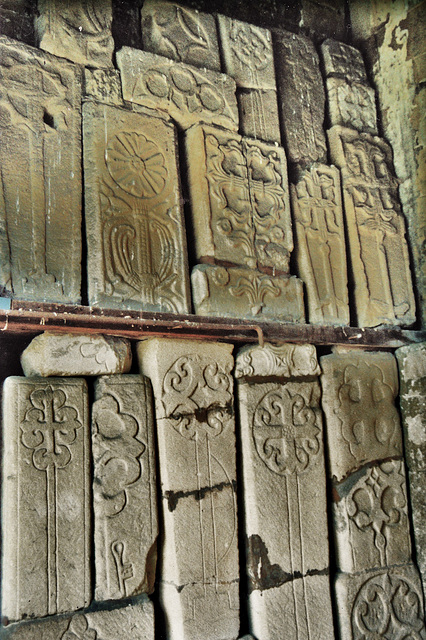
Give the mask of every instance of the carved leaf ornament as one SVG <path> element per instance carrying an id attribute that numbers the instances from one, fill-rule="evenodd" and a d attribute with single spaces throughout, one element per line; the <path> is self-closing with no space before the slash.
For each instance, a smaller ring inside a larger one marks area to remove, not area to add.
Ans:
<path id="1" fill-rule="evenodd" d="M 163 4 L 160 11 L 155 11 L 155 21 L 161 35 L 161 47 L 170 51 L 172 55 L 176 60 L 185 62 L 189 51 L 194 57 L 200 48 L 204 54 L 208 53 L 209 43 L 209 39 L 207 33 L 200 20 L 197 20 L 192 13 L 184 8 L 172 4 L 170 5 Z M 183 32 L 184 38 L 179 38 L 179 32 Z"/>

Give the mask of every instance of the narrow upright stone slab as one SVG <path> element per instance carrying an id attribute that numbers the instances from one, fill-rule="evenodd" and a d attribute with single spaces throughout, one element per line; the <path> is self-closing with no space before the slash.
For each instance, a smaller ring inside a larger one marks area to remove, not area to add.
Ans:
<path id="1" fill-rule="evenodd" d="M 143 4 L 141 13 L 142 21 L 142 32 L 143 48 L 147 51 L 167 57 L 177 61 L 217 71 L 221 71 L 218 38 L 214 16 L 184 7 L 176 3 L 159 0 L 146 0 Z"/>
<path id="2" fill-rule="evenodd" d="M 344 43 L 329 38 L 322 43 L 320 48 L 324 65 L 326 77 L 336 77 L 341 78 L 351 83 L 360 83 L 369 86 L 365 66 L 361 52 L 356 48 Z"/>
<path id="3" fill-rule="evenodd" d="M 25 617 L 40 617 L 57 613 L 76 610 L 88 605 L 91 596 L 90 573 L 90 470 L 87 387 L 83 378 L 53 379 L 10 377 L 4 384 L 2 523 L 2 615 L 11 620 L 19 620 Z"/>
<path id="4" fill-rule="evenodd" d="M 73 334 L 58 334 L 46 332 L 35 337 L 21 355 L 21 366 L 26 376 L 88 376 L 119 373 L 125 373 L 130 370 L 132 358 L 130 343 L 127 339 L 110 336 Z"/>
<path id="5" fill-rule="evenodd" d="M 390 457 L 399 457 L 403 456 L 400 420 L 394 401 L 398 392 L 398 381 L 395 357 L 389 353 L 351 351 L 343 354 L 332 354 L 321 358 L 323 396 L 322 403 L 326 418 L 329 466 L 330 475 L 338 482 L 366 463 Z"/>
<path id="6" fill-rule="evenodd" d="M 190 308 L 185 235 L 176 152 L 176 136 L 174 128 L 160 119 L 114 107 L 90 102 L 83 105 L 83 118 L 85 142 L 84 165 L 85 171 L 86 223 L 89 250 L 88 259 L 88 286 L 90 303 L 99 306 L 187 313 Z"/>
<path id="7" fill-rule="evenodd" d="M 426 504 L 425 497 L 426 475 L 426 471 L 415 471 L 409 470 L 409 477 L 411 513 L 414 537 L 415 557 L 422 579 L 424 594 L 426 591 L 426 529 L 425 525 L 426 519 Z"/>
<path id="8" fill-rule="evenodd" d="M 94 480 L 93 485 L 94 503 L 95 551 L 96 585 L 94 598 L 99 601 L 122 598 L 153 591 L 157 556 L 156 543 L 158 531 L 153 415 L 154 411 L 149 380 L 138 375 L 116 375 L 99 378 L 95 384 L 95 400 L 92 411 L 92 448 L 94 463 Z"/>
<path id="9" fill-rule="evenodd" d="M 377 124 L 377 118 L 375 98 L 375 92 L 373 88 L 360 83 L 350 83 L 345 80 L 335 77 L 326 78 L 327 101 L 329 118 L 331 126 L 338 125 L 349 127 L 375 135 L 378 133 Z"/>
<path id="10" fill-rule="evenodd" d="M 281 145 L 281 138 L 278 107 L 277 100 L 277 94 L 275 90 L 242 89 L 237 91 L 237 95 L 240 117 L 240 130 L 244 136 L 271 142 L 275 142 Z"/>
<path id="11" fill-rule="evenodd" d="M 296 238 L 295 253 L 298 270 L 298 274 L 305 283 L 309 313 L 309 323 L 348 325 L 350 320 L 348 298 L 345 239 L 339 170 L 334 167 L 316 163 L 311 169 L 304 172 L 296 184 L 291 184 L 291 199 L 293 208 L 294 230 Z"/>
<path id="12" fill-rule="evenodd" d="M 234 375 L 238 379 L 242 378 L 246 379 L 257 378 L 279 377 L 283 379 L 298 378 L 305 378 L 319 375 L 321 371 L 317 361 L 316 350 L 313 345 L 276 344 L 265 343 L 263 347 L 259 345 L 248 345 L 240 349 L 237 355 Z"/>
<path id="13" fill-rule="evenodd" d="M 114 49 L 114 43 L 111 32 L 112 16 L 112 0 L 74 0 L 70 3 L 65 3 L 60 0 L 38 0 L 37 8 L 39 14 L 36 20 L 36 30 L 40 48 L 57 56 L 66 58 L 79 64 L 96 67 L 112 67 L 112 56 Z"/>
<path id="14" fill-rule="evenodd" d="M 183 63 L 178 63 L 165 57 L 127 47 L 123 47 L 117 54 L 117 63 L 121 73 L 124 99 L 151 108 L 166 111 L 181 128 L 185 129 L 199 122 L 218 125 L 234 131 L 238 130 L 238 112 L 235 94 L 235 82 L 228 76 L 206 69 L 199 69 Z"/>
<path id="15" fill-rule="evenodd" d="M 273 31 L 275 57 L 277 72 L 278 98 L 280 107 L 283 130 L 283 142 L 287 152 L 289 162 L 304 168 L 315 162 L 327 162 L 327 150 L 324 130 L 325 98 L 324 87 L 319 65 L 319 59 L 313 43 L 306 37 L 281 30 Z"/>
<path id="16" fill-rule="evenodd" d="M 13 297 L 29 300 L 76 303 L 80 302 L 81 260 L 81 121 L 80 115 L 81 95 L 81 79 L 79 69 L 66 62 L 5 37 L 0 37 L 0 77 L 2 86 L 0 128 L 1 139 L 0 154 L 2 177 L 0 191 L 0 284 Z"/>
<path id="17" fill-rule="evenodd" d="M 374 326 L 383 324 L 411 325 L 415 320 L 415 307 L 407 243 L 405 237 L 405 224 L 398 196 L 398 182 L 393 169 L 390 145 L 379 138 L 335 125 L 328 131 L 331 159 L 341 170 L 345 212 L 349 241 L 349 251 L 355 285 L 354 294 L 358 326 Z"/>

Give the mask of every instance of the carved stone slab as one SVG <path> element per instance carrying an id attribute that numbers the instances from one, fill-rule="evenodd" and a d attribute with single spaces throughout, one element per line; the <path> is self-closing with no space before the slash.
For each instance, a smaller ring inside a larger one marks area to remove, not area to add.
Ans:
<path id="1" fill-rule="evenodd" d="M 91 100 L 113 104 L 123 106 L 123 101 L 121 89 L 121 80 L 119 72 L 114 69 L 102 69 L 84 68 L 84 96 L 86 100 Z"/>
<path id="2" fill-rule="evenodd" d="M 203 264 L 195 266 L 191 274 L 191 279 L 193 302 L 195 314 L 205 316 L 234 317 L 254 319 L 260 322 L 270 320 L 299 323 L 304 323 L 303 282 L 294 276 L 271 276 L 252 269 L 232 268 Z"/>
<path id="3" fill-rule="evenodd" d="M 297 239 L 295 246 L 295 254 L 298 270 L 298 274 L 305 283 L 310 323 L 344 325 L 348 325 L 350 320 L 348 299 L 345 236 L 339 171 L 334 167 L 316 163 L 311 169 L 304 172 L 296 184 L 291 184 L 291 198 L 293 210 L 294 232 Z"/>
<path id="4" fill-rule="evenodd" d="M 326 78 L 326 83 L 328 112 L 331 125 L 340 125 L 353 128 L 359 131 L 364 131 L 377 136 L 377 118 L 375 98 L 375 92 L 373 88 L 360 83 L 350 83 L 340 78 L 334 77 Z"/>
<path id="5" fill-rule="evenodd" d="M 319 407 L 320 389 L 318 382 L 277 383 L 238 384 L 238 397 L 242 450 L 243 484 L 249 607 L 252 629 L 257 637 L 266 637 L 278 640 L 281 636 L 276 632 L 293 628 L 298 630 L 293 637 L 311 637 L 308 630 L 316 617 L 321 619 L 319 626 L 323 629 L 328 627 L 328 632 L 316 637 L 333 637 L 330 594 L 324 591 L 321 596 L 324 607 L 322 613 L 318 609 L 318 600 L 303 580 L 313 572 L 327 575 L 329 563 L 328 550 L 326 492 L 321 412 Z"/>
<path id="6" fill-rule="evenodd" d="M 395 640 L 402 640 L 410 636 L 424 640 L 426 636 L 424 621 L 423 596 L 418 573 L 413 564 L 408 564 L 403 566 L 355 575 L 339 574 L 336 580 L 335 589 L 337 604 L 338 622 L 340 629 L 340 636 L 346 640 L 363 640 L 369 637 L 384 635 Z"/>
<path id="7" fill-rule="evenodd" d="M 235 83 L 230 77 L 211 70 L 199 69 L 183 63 L 178 63 L 165 57 L 123 46 L 116 56 L 122 79 L 123 96 L 125 100 L 152 108 L 166 111 L 181 128 L 185 129 L 196 123 L 201 122 L 222 126 L 230 130 L 238 130 L 238 112 L 235 94 Z"/>
<path id="8" fill-rule="evenodd" d="M 409 470 L 409 477 L 410 496 L 411 510 L 411 514 L 413 526 L 415 554 L 416 561 L 421 573 L 424 594 L 426 591 L 426 529 L 425 525 L 426 519 L 426 502 L 424 497 L 426 482 L 426 472 L 422 471 L 415 471 Z"/>
<path id="9" fill-rule="evenodd" d="M 333 516 L 336 554 L 338 567 L 341 571 L 354 572 L 409 562 L 411 557 L 410 529 L 407 513 L 407 501 L 405 471 L 403 460 L 393 460 L 369 467 L 365 467 L 340 484 L 333 487 Z"/>
<path id="10" fill-rule="evenodd" d="M 0 283 L 13 297 L 32 300 L 79 303 L 80 299 L 81 264 L 81 141 L 80 128 L 81 79 L 79 69 L 54 57 L 5 37 L 0 37 L 0 79 L 2 94 L 0 100 L 0 127 L 1 143 L 0 150 L 1 176 L 0 199 Z"/>
<path id="11" fill-rule="evenodd" d="M 321 44 L 320 49 L 324 65 L 326 77 L 339 77 L 351 83 L 362 83 L 368 86 L 369 84 L 363 59 L 361 52 L 356 48 L 341 42 L 329 38 Z"/>
<path id="12" fill-rule="evenodd" d="M 231 264 L 247 266 L 251 268 L 261 265 L 275 268 L 284 273 L 288 272 L 289 258 L 293 247 L 286 160 L 284 150 L 277 146 L 241 137 L 234 133 L 211 127 L 198 126 L 190 129 L 186 135 L 186 148 L 192 209 L 192 221 L 195 239 L 195 250 L 197 259 L 211 258 Z"/>
<path id="13" fill-rule="evenodd" d="M 315 162 L 327 162 L 327 152 L 325 136 L 323 128 L 325 105 L 325 96 L 322 77 L 319 66 L 319 59 L 313 43 L 306 37 L 281 30 L 273 31 L 275 57 L 277 72 L 278 98 L 280 107 L 284 141 L 289 161 L 304 168 Z"/>
<path id="14" fill-rule="evenodd" d="M 395 353 L 398 362 L 400 386 L 400 406 L 402 417 L 402 423 L 404 435 L 404 450 L 408 467 L 414 471 L 426 471 L 426 342 L 397 349 Z"/>
<path id="15" fill-rule="evenodd" d="M 89 252 L 88 259 L 89 299 L 91 304 L 99 306 L 185 313 L 189 312 L 189 291 L 187 270 L 186 245 L 176 153 L 176 136 L 174 128 L 160 119 L 106 105 L 86 103 L 83 108 L 83 116 L 85 143 L 84 162 L 85 174 L 86 224 Z"/>
<path id="16" fill-rule="evenodd" d="M 153 415 L 154 411 L 149 380 L 138 375 L 117 375 L 100 378 L 95 382 L 95 399 L 92 411 L 92 448 L 94 463 L 94 479 L 93 483 L 94 505 L 96 582 L 95 597 L 97 601 L 123 598 L 143 592 L 149 593 L 153 592 L 156 563 L 156 542 L 158 531 Z"/>
<path id="17" fill-rule="evenodd" d="M 310 377 L 317 376 L 321 373 L 317 359 L 316 350 L 313 345 L 276 344 L 265 343 L 263 347 L 259 345 L 247 345 L 239 349 L 235 359 L 236 363 L 234 375 L 238 379 L 277 377 L 285 379 Z"/>
<path id="18" fill-rule="evenodd" d="M 222 15 L 217 15 L 225 72 L 235 80 L 238 87 L 263 90 L 276 88 L 271 34 L 269 30 Z"/>
<path id="19" fill-rule="evenodd" d="M 127 339 L 110 336 L 73 334 L 58 334 L 46 332 L 35 337 L 21 355 L 21 366 L 26 376 L 87 376 L 120 373 L 125 373 L 130 370 L 132 358 L 130 343 Z"/>
<path id="20" fill-rule="evenodd" d="M 39 15 L 36 19 L 36 30 L 40 48 L 57 56 L 66 58 L 82 65 L 97 67 L 111 67 L 114 48 L 114 43 L 111 32 L 112 14 L 112 0 L 104 0 L 100 3 L 96 0 L 75 0 L 71 3 L 65 3 L 60 0 L 38 0 L 37 8 Z"/>
<path id="21" fill-rule="evenodd" d="M 90 503 L 88 406 L 86 382 L 82 379 L 9 377 L 4 384 L 2 528 L 2 615 L 11 620 L 19 620 L 25 617 L 38 617 L 87 607 L 91 595 L 90 574 Z"/>
<path id="22" fill-rule="evenodd" d="M 322 403 L 326 418 L 329 466 L 330 475 L 338 482 L 363 465 L 371 461 L 402 456 L 402 442 L 399 415 L 394 403 L 398 390 L 398 382 L 396 361 L 392 354 L 357 351 L 343 354 L 333 354 L 321 357 L 320 362 L 323 373 L 321 379 L 323 392 Z"/>
<path id="23" fill-rule="evenodd" d="M 136 599 L 125 607 L 106 610 L 80 612 L 72 616 L 56 616 L 41 620 L 10 625 L 0 630 L 0 637 L 5 640 L 117 640 L 126 636 L 134 640 L 154 640 L 154 606 L 146 596 Z"/>
<path id="24" fill-rule="evenodd" d="M 241 89 L 237 91 L 237 98 L 240 116 L 240 130 L 243 135 L 262 140 L 281 144 L 281 138 L 277 98 L 277 94 L 275 90 Z"/>
<path id="25" fill-rule="evenodd" d="M 355 284 L 354 296 L 358 326 L 375 326 L 381 324 L 411 325 L 415 320 L 415 308 L 407 243 L 405 237 L 405 223 L 398 197 L 398 182 L 393 169 L 390 146 L 379 138 L 335 125 L 328 131 L 331 159 L 341 170 L 345 212 L 349 241 L 349 250 Z"/>
<path id="26" fill-rule="evenodd" d="M 218 38 L 214 16 L 184 7 L 174 2 L 166 2 L 162 0 L 146 0 L 143 5 L 141 13 L 142 19 L 142 32 L 143 48 L 147 51 L 167 57 L 177 61 L 217 71 L 221 71 Z"/>

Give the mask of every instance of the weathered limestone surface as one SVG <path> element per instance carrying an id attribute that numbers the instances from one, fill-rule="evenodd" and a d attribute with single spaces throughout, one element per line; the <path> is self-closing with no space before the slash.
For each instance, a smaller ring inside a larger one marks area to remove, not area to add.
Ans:
<path id="1" fill-rule="evenodd" d="M 423 596 L 418 573 L 413 564 L 408 564 L 403 566 L 355 575 L 339 574 L 336 580 L 335 588 L 340 636 L 346 640 L 362 640 L 369 637 L 384 635 L 395 640 L 401 640 L 411 636 L 422 640 L 426 638 L 424 619 Z"/>
<path id="2" fill-rule="evenodd" d="M 252 269 L 232 268 L 203 264 L 194 266 L 191 275 L 191 283 L 194 309 L 196 314 L 204 316 L 214 316 L 248 318 L 254 318 L 260 321 L 267 320 L 300 323 L 304 323 L 303 282 L 294 276 L 271 276 Z"/>
<path id="3" fill-rule="evenodd" d="M 0 158 L 1 168 L 0 207 L 0 285 L 16 298 L 43 301 L 80 302 L 81 260 L 81 145 L 80 127 L 81 79 L 79 69 L 54 57 L 5 37 L 0 37 L 0 80 L 2 91 L 0 102 L 0 129 L 1 135 Z"/>
<path id="4" fill-rule="evenodd" d="M 319 59 L 313 44 L 307 37 L 276 29 L 273 33 L 277 74 L 278 96 L 283 127 L 284 144 L 288 155 L 289 162 L 304 168 L 315 162 L 327 162 L 326 140 L 323 127 L 325 107 L 325 95 L 322 77 L 319 66 Z"/>
<path id="5" fill-rule="evenodd" d="M 142 19 L 142 30 L 143 48 L 147 51 L 167 57 L 177 61 L 217 71 L 221 71 L 218 38 L 214 16 L 184 7 L 172 2 L 165 2 L 161 0 L 146 0 L 143 5 L 141 13 Z"/>
<path id="6" fill-rule="evenodd" d="M 281 144 L 281 138 L 277 98 L 277 94 L 275 90 L 247 89 L 236 90 L 240 116 L 240 129 L 243 135 L 254 138 Z"/>
<path id="7" fill-rule="evenodd" d="M 416 561 L 421 573 L 424 594 L 426 592 L 426 529 L 425 525 L 426 519 L 426 504 L 425 497 L 426 475 L 426 471 L 417 471 L 409 470 L 409 477 L 411 513 L 413 526 L 414 542 Z"/>
<path id="8" fill-rule="evenodd" d="M 84 164 L 85 170 L 86 224 L 89 251 L 88 260 L 89 298 L 91 304 L 99 306 L 140 309 L 178 313 L 187 313 L 190 307 L 185 237 L 176 151 L 176 136 L 174 128 L 160 119 L 110 106 L 89 102 L 83 106 L 83 118 L 85 142 Z"/>
<path id="9" fill-rule="evenodd" d="M 374 89 L 363 84 L 359 83 L 350 83 L 342 79 L 335 77 L 326 78 L 326 83 L 328 112 L 331 125 L 339 125 L 353 128 L 357 130 L 377 135 L 378 131 L 377 126 L 377 118 Z"/>
<path id="10" fill-rule="evenodd" d="M 192 222 L 194 231 L 196 256 L 198 260 L 210 258 L 232 264 L 254 268 L 261 265 L 275 268 L 284 273 L 288 272 L 289 258 L 293 247 L 286 159 L 283 149 L 274 145 L 241 137 L 234 133 L 211 127 L 198 126 L 190 129 L 186 135 L 186 148 L 192 209 Z"/>
<path id="11" fill-rule="evenodd" d="M 35 337 L 21 355 L 21 366 L 26 376 L 87 376 L 120 373 L 125 373 L 130 370 L 132 357 L 130 343 L 127 339 L 110 336 L 73 334 L 58 334 L 46 332 Z"/>
<path id="12" fill-rule="evenodd" d="M 90 575 L 90 472 L 87 386 L 82 378 L 53 379 L 9 377 L 4 384 L 2 523 L 2 615 L 11 620 L 19 620 L 25 617 L 38 617 L 79 609 L 88 605 L 91 594 Z"/>
<path id="13" fill-rule="evenodd" d="M 219 125 L 231 130 L 238 130 L 238 112 L 235 94 L 235 82 L 228 76 L 206 69 L 199 69 L 155 54 L 126 47 L 123 47 L 117 54 L 117 63 L 121 73 L 124 99 L 152 108 L 166 111 L 181 128 L 185 129 L 199 122 Z"/>
<path id="14" fill-rule="evenodd" d="M 363 59 L 361 52 L 356 48 L 341 42 L 329 38 L 323 42 L 320 48 L 324 65 L 324 68 L 326 77 L 339 77 L 351 83 L 362 83 L 368 86 L 369 84 Z"/>
<path id="15" fill-rule="evenodd" d="M 366 463 L 391 457 L 399 457 L 403 456 L 400 420 L 394 401 L 398 392 L 398 382 L 396 361 L 391 353 L 357 352 L 327 355 L 321 358 L 320 363 L 323 373 L 321 380 L 323 389 L 322 404 L 326 419 L 329 466 L 330 475 L 338 482 Z"/>
<path id="16" fill-rule="evenodd" d="M 314 164 L 312 168 L 303 172 L 297 183 L 291 185 L 291 198 L 293 210 L 294 230 L 296 239 L 295 252 L 298 274 L 305 283 L 310 323 L 348 325 L 350 320 L 348 298 L 345 236 L 339 171 L 333 166 Z"/>
<path id="17" fill-rule="evenodd" d="M 404 464 L 402 460 L 393 460 L 364 468 L 340 484 L 333 487 L 333 515 L 338 569 L 347 572 L 355 572 L 409 562 L 411 557 L 410 527 L 407 512 L 406 482 Z"/>
<path id="18" fill-rule="evenodd" d="M 111 67 L 114 42 L 111 34 L 112 12 L 112 0 L 75 0 L 70 3 L 65 3 L 60 0 L 38 0 L 37 7 L 39 15 L 36 19 L 36 30 L 40 48 L 57 56 L 66 58 L 82 65 L 98 67 Z"/>
<path id="19" fill-rule="evenodd" d="M 242 378 L 246 379 L 262 377 L 279 377 L 283 379 L 318 376 L 321 372 L 316 355 L 316 348 L 312 345 L 276 344 L 265 343 L 263 347 L 259 345 L 246 345 L 237 352 L 234 376 L 238 379 Z"/>
<path id="20" fill-rule="evenodd" d="M 411 325 L 415 320 L 415 307 L 407 243 L 405 237 L 405 224 L 398 197 L 398 182 L 394 174 L 390 147 L 382 139 L 335 125 L 328 131 L 331 159 L 341 170 L 345 212 L 349 241 L 349 251 L 355 283 L 354 295 L 358 326 L 375 326 L 381 324 Z"/>
<path id="21" fill-rule="evenodd" d="M 154 586 L 156 559 L 156 541 L 158 533 L 153 415 L 154 411 L 149 380 L 138 375 L 117 375 L 100 378 L 95 383 L 95 400 L 92 410 L 92 448 L 94 463 L 93 493 L 94 497 L 95 557 L 96 580 L 95 599 L 99 601 L 132 596 L 143 592 L 152 593 Z"/>
<path id="22" fill-rule="evenodd" d="M 123 106 L 123 101 L 121 89 L 121 81 L 119 72 L 114 69 L 102 69 L 84 68 L 84 96 L 86 100 L 91 100 L 113 104 Z"/>
<path id="23" fill-rule="evenodd" d="M 135 601 L 125 607 L 102 611 L 85 611 L 71 616 L 57 616 L 38 621 L 10 625 L 0 630 L 0 638 L 7 640 L 116 640 L 126 637 L 136 640 L 154 640 L 154 609 L 153 605 L 146 596 L 133 600 Z"/>

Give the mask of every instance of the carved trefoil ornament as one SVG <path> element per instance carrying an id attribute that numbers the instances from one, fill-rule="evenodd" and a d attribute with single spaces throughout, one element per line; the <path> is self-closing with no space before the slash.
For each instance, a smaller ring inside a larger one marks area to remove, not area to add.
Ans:
<path id="1" fill-rule="evenodd" d="M 175 133 L 174 128 L 157 118 L 100 104 L 85 103 L 83 111 L 86 144 L 85 149 L 86 226 L 88 242 L 91 249 L 88 256 L 89 272 L 89 300 L 93 305 L 184 313 L 189 311 L 189 300 L 185 236 L 175 146 Z"/>

